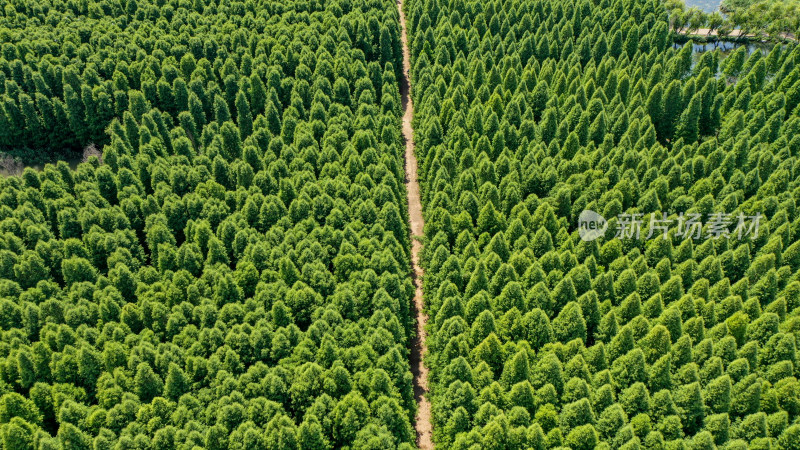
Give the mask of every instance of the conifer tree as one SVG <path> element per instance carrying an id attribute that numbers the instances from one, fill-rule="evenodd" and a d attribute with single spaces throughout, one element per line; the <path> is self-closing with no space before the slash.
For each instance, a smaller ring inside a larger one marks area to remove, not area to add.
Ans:
<path id="1" fill-rule="evenodd" d="M 253 133 L 253 121 L 249 103 L 244 92 L 239 91 L 236 98 L 237 122 L 240 134 L 240 140 L 243 141 Z"/>

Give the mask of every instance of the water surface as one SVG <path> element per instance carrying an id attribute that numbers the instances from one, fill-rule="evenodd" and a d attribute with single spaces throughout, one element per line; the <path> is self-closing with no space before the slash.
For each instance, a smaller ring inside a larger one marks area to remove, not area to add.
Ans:
<path id="1" fill-rule="evenodd" d="M 720 0 L 684 0 L 686 8 L 696 7 L 701 10 L 707 13 L 711 13 L 718 10 Z"/>

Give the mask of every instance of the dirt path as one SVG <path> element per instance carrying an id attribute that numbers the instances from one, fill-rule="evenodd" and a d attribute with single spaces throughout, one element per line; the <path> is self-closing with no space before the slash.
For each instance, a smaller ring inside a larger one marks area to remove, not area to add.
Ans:
<path id="1" fill-rule="evenodd" d="M 719 38 L 719 40 L 733 40 L 743 38 L 754 38 L 757 36 L 751 33 L 745 34 L 741 29 L 733 30 L 724 36 L 720 36 L 717 30 L 712 30 L 708 28 L 700 28 L 689 33 L 685 30 L 680 30 L 676 33 L 686 36 L 699 36 L 707 38 Z M 788 33 L 781 33 L 780 37 L 785 40 L 796 41 L 796 37 L 792 34 Z"/>
<path id="2" fill-rule="evenodd" d="M 688 32 L 685 30 L 679 30 L 677 34 L 681 34 L 691 36 L 716 37 L 719 35 L 717 30 L 712 30 L 708 28 L 701 28 Z M 754 37 L 754 35 L 750 34 L 745 35 L 742 30 L 735 30 L 731 30 L 725 37 L 734 39 L 744 37 Z"/>
<path id="3" fill-rule="evenodd" d="M 413 115 L 413 108 L 410 92 L 410 54 L 408 46 L 406 23 L 403 7 L 403 0 L 398 0 L 397 6 L 399 11 L 403 54 L 403 75 L 400 81 L 401 96 L 404 113 L 402 120 L 402 132 L 405 143 L 405 165 L 408 208 L 412 246 L 411 252 L 415 290 L 412 312 L 415 316 L 416 334 L 412 341 L 410 361 L 413 377 L 414 393 L 418 408 L 415 424 L 417 446 L 424 450 L 433 448 L 432 437 L 431 406 L 427 397 L 428 389 L 428 369 L 423 362 L 423 358 L 427 351 L 425 326 L 428 318 L 424 311 L 422 284 L 423 271 L 418 260 L 423 245 L 415 237 L 423 235 L 424 220 L 423 220 L 417 172 L 417 163 L 413 138 L 413 129 L 411 123 Z"/>

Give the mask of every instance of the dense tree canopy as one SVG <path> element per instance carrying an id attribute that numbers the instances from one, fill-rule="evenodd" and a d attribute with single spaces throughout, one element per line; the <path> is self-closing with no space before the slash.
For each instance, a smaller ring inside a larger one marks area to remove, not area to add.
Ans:
<path id="1" fill-rule="evenodd" d="M 800 49 L 791 45 L 748 55 L 743 48 L 721 62 L 717 51 L 693 60 L 691 45 L 674 49 L 665 6 L 651 0 L 529 1 L 505 0 L 436 2 L 431 0 L 409 0 L 416 138 L 426 222 L 425 293 L 429 316 L 434 440 L 444 448 L 687 448 L 796 446 L 800 427 L 796 351 L 800 330 L 797 202 L 800 197 L 797 157 L 800 146 Z M 763 214 L 759 234 L 708 239 L 711 213 Z M 666 238 L 647 239 L 649 217 L 677 220 L 679 213 L 702 213 L 701 240 L 669 228 Z M 583 242 L 578 233 L 578 215 L 588 208 L 611 220 L 604 238 Z M 614 238 L 623 213 L 644 215 L 641 239 Z"/>
<path id="2" fill-rule="evenodd" d="M 400 130 L 400 28 L 395 2 L 387 0 L 93 0 L 5 1 L 0 16 L 0 150 L 45 152 L 97 144 L 103 155 L 73 169 L 63 162 L 0 180 L 0 439 L 2 448 L 411 448 L 415 407 L 409 360 L 413 288 Z M 408 0 L 415 134 L 426 223 L 423 258 L 434 438 L 442 448 L 796 448 L 800 435 L 800 386 L 796 351 L 800 335 L 800 184 L 800 48 L 790 43 L 764 52 L 739 49 L 724 59 L 716 51 L 693 57 L 691 45 L 674 48 L 675 17 L 657 0 Z M 610 220 L 603 237 L 581 240 L 579 217 L 587 208 Z M 760 230 L 734 229 L 738 215 L 761 215 Z M 638 217 L 644 222 L 639 239 L 631 230 L 614 235 Z M 658 229 L 653 218 L 685 225 Z"/>
<path id="3" fill-rule="evenodd" d="M 0 146 L 42 149 L 104 143 L 103 156 L 71 170 L 63 163 L 0 181 L 0 438 L 3 448 L 374 448 L 412 445 L 414 404 L 408 360 L 410 277 L 399 123 L 399 21 L 394 2 L 381 0 L 331 1 L 44 1 L 3 2 L 2 19 Z"/>

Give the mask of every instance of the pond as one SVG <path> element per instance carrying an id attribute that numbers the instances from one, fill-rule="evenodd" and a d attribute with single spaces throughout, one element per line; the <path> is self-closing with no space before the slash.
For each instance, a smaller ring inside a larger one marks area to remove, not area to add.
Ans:
<path id="1" fill-rule="evenodd" d="M 686 8 L 696 7 L 701 10 L 707 13 L 711 13 L 718 10 L 720 2 L 719 0 L 684 0 Z"/>
<path id="2" fill-rule="evenodd" d="M 743 46 L 746 47 L 748 56 L 758 49 L 766 56 L 772 49 L 771 45 L 760 43 L 734 42 L 730 41 L 718 41 L 706 43 L 693 43 L 692 68 L 698 62 L 704 53 L 709 51 L 720 50 L 719 62 L 723 61 L 728 56 L 736 49 Z M 674 43 L 673 46 L 676 49 L 683 47 L 684 43 Z M 720 64 L 720 71 L 723 65 Z"/>
<path id="3" fill-rule="evenodd" d="M 734 50 L 745 45 L 748 55 L 759 49 L 765 54 L 772 50 L 772 45 L 761 43 L 728 41 L 714 41 L 716 42 L 698 43 L 693 43 L 693 52 L 696 54 L 701 54 L 708 51 L 720 50 L 723 56 L 726 56 Z M 683 47 L 684 43 L 676 43 L 672 46 L 677 49 Z"/>

